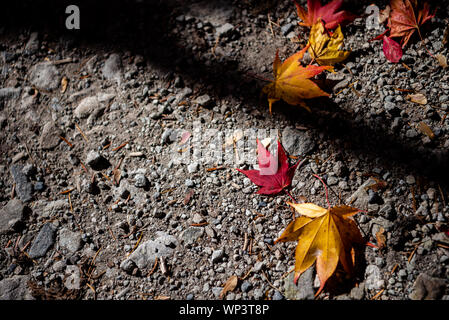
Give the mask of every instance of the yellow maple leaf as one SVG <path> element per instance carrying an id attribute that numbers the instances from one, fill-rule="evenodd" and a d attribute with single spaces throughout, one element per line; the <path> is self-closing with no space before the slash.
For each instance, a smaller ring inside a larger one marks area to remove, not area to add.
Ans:
<path id="1" fill-rule="evenodd" d="M 329 96 L 329 94 L 320 89 L 317 84 L 310 79 L 325 70 L 333 70 L 333 67 L 329 66 L 319 66 L 309 65 L 304 67 L 299 63 L 308 48 L 307 46 L 291 56 L 282 63 L 277 52 L 273 64 L 274 80 L 263 88 L 262 92 L 268 95 L 269 109 L 271 114 L 272 106 L 273 103 L 282 99 L 287 103 L 291 105 L 299 105 L 310 111 L 310 110 L 304 102 L 304 99 L 309 99 L 322 96 Z"/>
<path id="2" fill-rule="evenodd" d="M 316 294 L 317 295 L 321 292 L 328 278 L 334 273 L 339 261 L 347 273 L 351 273 L 354 267 L 355 259 L 354 260 L 355 245 L 365 243 L 365 242 L 355 222 L 350 217 L 361 210 L 348 206 L 338 206 L 327 209 L 318 206 L 312 203 L 308 203 L 296 204 L 287 202 L 301 215 L 290 223 L 279 238 L 274 243 L 298 240 L 295 256 L 295 283 L 300 275 L 316 262 L 316 268 L 318 276 L 320 280 L 320 287 Z"/>
<path id="3" fill-rule="evenodd" d="M 309 38 L 309 53 L 312 58 L 316 60 L 318 64 L 323 65 L 333 65 L 342 61 L 346 59 L 349 55 L 351 51 L 344 51 L 338 50 L 342 47 L 344 39 L 340 26 L 331 34 L 325 29 L 324 25 L 321 20 L 317 20 L 319 21 L 312 26 Z"/>

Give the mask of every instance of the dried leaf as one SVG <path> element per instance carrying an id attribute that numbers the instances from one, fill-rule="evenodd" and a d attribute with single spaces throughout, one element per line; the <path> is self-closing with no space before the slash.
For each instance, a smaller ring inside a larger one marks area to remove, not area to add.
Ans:
<path id="1" fill-rule="evenodd" d="M 444 69 L 446 69 L 448 66 L 447 59 L 444 55 L 440 54 L 435 54 L 435 58 L 436 58 L 440 66 Z"/>
<path id="2" fill-rule="evenodd" d="M 68 81 L 67 77 L 64 76 L 61 80 L 61 93 L 64 93 L 66 90 L 68 85 Z"/>
<path id="3" fill-rule="evenodd" d="M 225 296 L 227 292 L 229 292 L 233 291 L 236 287 L 238 283 L 238 277 L 235 275 L 233 275 L 227 280 L 219 296 L 221 300 L 224 296 Z"/>
<path id="4" fill-rule="evenodd" d="M 385 233 L 385 229 L 382 227 L 380 227 L 378 232 L 376 232 L 376 236 L 377 244 L 378 248 L 381 249 L 385 247 L 386 245 L 386 237 L 384 233 Z"/>
<path id="5" fill-rule="evenodd" d="M 426 96 L 420 93 L 416 93 L 418 94 L 413 94 L 407 95 L 407 98 L 410 99 L 411 102 L 417 103 L 423 105 L 427 104 L 428 101 L 427 100 Z"/>
<path id="6" fill-rule="evenodd" d="M 435 135 L 429 126 L 424 122 L 420 122 L 418 126 L 418 128 L 423 134 L 427 135 L 430 139 L 434 139 L 435 137 Z"/>
<path id="7" fill-rule="evenodd" d="M 281 64 L 281 62 L 277 51 L 273 65 L 273 67 L 275 80 L 263 88 L 263 93 L 267 94 L 268 98 L 270 114 L 273 103 L 282 99 L 287 103 L 291 105 L 299 105 L 309 110 L 310 110 L 304 102 L 304 99 L 310 99 L 322 96 L 329 96 L 329 94 L 320 89 L 317 84 L 309 79 L 313 77 L 325 70 L 333 70 L 333 67 L 329 66 L 319 66 L 309 65 L 305 67 L 301 66 L 300 62 L 309 46 L 306 46 L 305 48 L 291 56 Z"/>
<path id="8" fill-rule="evenodd" d="M 194 190 L 192 189 L 187 193 L 186 194 L 184 198 L 183 203 L 185 205 L 187 205 L 190 201 L 191 199 L 194 194 Z"/>
<path id="9" fill-rule="evenodd" d="M 344 37 L 341 31 L 341 27 L 339 25 L 336 30 L 330 36 L 327 30 L 325 30 L 324 23 L 319 19 L 317 23 L 312 26 L 309 39 L 309 45 L 310 43 L 309 52 L 310 56 L 317 61 L 318 64 L 323 65 L 333 65 L 342 61 L 346 59 L 349 55 L 351 51 L 342 51 L 338 50 L 343 46 Z"/>

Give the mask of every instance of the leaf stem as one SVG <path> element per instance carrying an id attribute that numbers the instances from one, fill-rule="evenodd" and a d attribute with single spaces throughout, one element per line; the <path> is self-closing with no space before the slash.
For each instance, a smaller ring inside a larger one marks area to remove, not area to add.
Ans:
<path id="1" fill-rule="evenodd" d="M 289 197 L 291 198 L 294 203 L 298 203 L 297 202 L 295 199 L 287 189 L 284 189 L 284 190 Z"/>

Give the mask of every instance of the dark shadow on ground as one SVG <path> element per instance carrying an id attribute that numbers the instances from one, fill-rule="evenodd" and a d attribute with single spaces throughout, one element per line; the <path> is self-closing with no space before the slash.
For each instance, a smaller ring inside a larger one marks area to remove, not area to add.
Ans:
<path id="1" fill-rule="evenodd" d="M 262 84 L 253 79 L 246 77 L 240 68 L 238 61 L 203 61 L 188 48 L 181 46 L 178 35 L 170 32 L 173 19 L 179 14 L 184 14 L 185 1 L 174 0 L 166 1 L 136 0 L 110 1 L 21 0 L 3 4 L 0 13 L 0 39 L 18 36 L 22 30 L 37 31 L 45 36 L 48 41 L 55 41 L 60 37 L 68 39 L 71 47 L 94 52 L 98 50 L 130 51 L 135 54 L 141 54 L 152 64 L 170 72 L 180 74 L 183 78 L 195 83 L 203 83 L 219 97 L 235 94 L 248 106 L 260 106 L 262 114 L 267 112 L 267 105 L 260 103 L 259 94 Z M 358 155 L 362 154 L 373 160 L 380 158 L 385 167 L 401 167 L 427 179 L 435 181 L 443 187 L 449 187 L 449 159 L 448 150 L 442 150 L 438 155 L 431 149 L 418 148 L 420 143 L 407 140 L 390 133 L 391 120 L 382 115 L 373 119 L 368 123 L 359 115 L 347 112 L 331 101 L 321 99 L 314 102 L 317 112 L 311 114 L 282 104 L 276 108 L 274 112 L 281 112 L 293 123 L 304 124 L 311 128 L 312 132 L 317 134 L 323 126 L 323 119 L 327 130 L 326 135 L 331 141 L 342 140 L 345 149 Z M 68 31 L 65 27 L 65 7 L 70 4 L 78 4 L 81 12 L 81 30 Z M 251 1 L 222 1 L 221 4 L 231 6 L 236 10 L 240 10 L 237 4 L 243 5 Z M 4 43 L 0 43 L 0 50 L 10 50 Z M 231 91 L 230 86 L 239 86 L 239 91 Z"/>

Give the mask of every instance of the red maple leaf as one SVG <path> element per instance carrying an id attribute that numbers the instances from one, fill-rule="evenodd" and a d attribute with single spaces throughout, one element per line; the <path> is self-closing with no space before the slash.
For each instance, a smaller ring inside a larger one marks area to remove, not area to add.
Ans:
<path id="1" fill-rule="evenodd" d="M 403 54 L 400 44 L 393 40 L 389 37 L 385 36 L 383 36 L 383 51 L 385 56 L 390 62 L 394 62 L 395 63 L 399 62 Z"/>
<path id="2" fill-rule="evenodd" d="M 257 147 L 258 154 L 259 170 L 246 170 L 236 169 L 240 172 L 244 174 L 255 184 L 261 187 L 257 193 L 267 195 L 274 195 L 281 192 L 290 186 L 296 169 L 300 161 L 290 167 L 285 151 L 278 140 L 278 148 L 277 157 L 273 156 L 262 144 L 259 140 L 257 140 L 258 148 Z"/>
<path id="3" fill-rule="evenodd" d="M 425 2 L 422 7 L 418 10 L 416 1 L 411 2 L 410 0 L 391 0 L 390 4 L 391 8 L 390 16 L 387 25 L 390 30 L 390 37 L 402 37 L 402 47 L 406 47 L 405 46 L 416 29 L 421 39 L 422 39 L 419 27 L 436 15 L 434 11 L 431 15 L 429 3 Z"/>
<path id="4" fill-rule="evenodd" d="M 297 10 L 298 15 L 303 22 L 298 24 L 304 26 L 311 27 L 321 18 L 322 21 L 325 22 L 325 29 L 334 29 L 340 25 L 348 24 L 354 20 L 356 16 L 346 11 L 340 11 L 336 12 L 341 6 L 344 0 L 334 0 L 327 4 L 322 7 L 320 0 L 308 0 L 307 3 L 308 12 L 298 4 L 296 0 L 294 0 Z"/>

